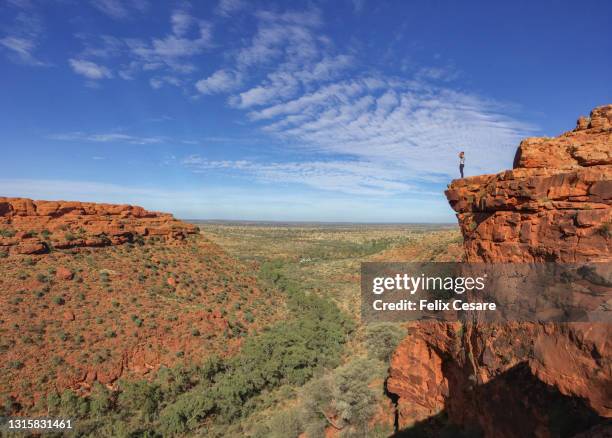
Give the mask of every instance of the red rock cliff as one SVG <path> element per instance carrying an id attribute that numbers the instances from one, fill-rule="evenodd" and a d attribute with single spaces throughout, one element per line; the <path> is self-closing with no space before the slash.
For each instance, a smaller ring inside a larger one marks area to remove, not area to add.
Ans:
<path id="1" fill-rule="evenodd" d="M 503 262 L 538 261 L 573 262 L 591 260 L 612 260 L 612 207 L 612 104 L 592 111 L 590 121 L 580 118 L 576 129 L 555 138 L 528 138 L 521 143 L 516 154 L 514 169 L 492 175 L 477 176 L 453 181 L 445 193 L 457 215 L 464 236 L 467 261 Z"/>
<path id="2" fill-rule="evenodd" d="M 151 212 L 137 206 L 58 201 L 35 201 L 24 198 L 10 198 L 0 197 L 0 251 L 11 253 L 30 254 L 47 252 L 51 246 L 62 249 L 75 247 L 117 245 L 147 236 L 158 236 L 168 239 L 182 239 L 187 235 L 197 232 L 197 227 L 175 219 L 171 214 Z"/>
<path id="3" fill-rule="evenodd" d="M 606 419 L 612 417 L 612 333 L 608 324 L 581 323 L 563 324 L 509 323 L 501 324 L 422 323 L 411 327 L 411 336 L 402 342 L 393 356 L 387 385 L 389 392 L 397 397 L 398 422 L 400 430 L 440 423 L 442 418 L 466 428 L 479 430 L 486 436 L 568 436 L 588 430 L 604 431 Z M 589 119 L 580 117 L 576 129 L 554 138 L 527 138 L 518 148 L 513 169 L 496 174 L 472 177 L 453 181 L 445 193 L 458 218 L 464 238 L 466 258 L 471 262 L 557 262 L 612 261 L 612 104 L 594 109 Z"/>

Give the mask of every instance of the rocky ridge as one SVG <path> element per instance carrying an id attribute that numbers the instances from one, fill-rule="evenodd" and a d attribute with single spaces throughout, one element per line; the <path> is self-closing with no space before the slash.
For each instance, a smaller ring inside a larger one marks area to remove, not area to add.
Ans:
<path id="1" fill-rule="evenodd" d="M 49 252 L 51 248 L 64 249 L 82 247 L 100 247 L 133 242 L 145 237 L 156 236 L 170 241 L 183 240 L 187 235 L 197 233 L 197 227 L 175 219 L 171 214 L 148 211 L 139 206 L 105 204 L 82 202 L 52 201 L 36 201 L 24 198 L 12 198 L 0 197 L 0 252 L 7 254 L 40 254 Z"/>
<path id="2" fill-rule="evenodd" d="M 612 337 L 608 324 L 586 323 L 553 324 L 523 323 L 486 324 L 485 323 L 421 323 L 410 326 L 411 335 L 400 344 L 393 356 L 387 382 L 388 391 L 397 399 L 397 422 L 401 430 L 448 421 L 467 430 L 477 430 L 488 436 L 569 436 L 591 430 L 597 433 L 609 429 L 609 420 L 612 416 Z M 590 118 L 580 118 L 575 129 L 554 138 L 529 138 L 520 143 L 512 169 L 493 175 L 483 175 L 453 181 L 445 192 L 450 204 L 455 211 L 464 237 L 466 261 L 492 263 L 535 262 L 612 262 L 612 104 L 593 109 Z"/>
<path id="3" fill-rule="evenodd" d="M 199 363 L 208 356 L 228 357 L 239 351 L 244 338 L 276 320 L 283 308 L 283 297 L 274 291 L 260 289 L 253 266 L 238 261 L 197 231 L 197 227 L 177 220 L 170 214 L 151 212 L 135 206 L 56 201 L 34 201 L 22 198 L 0 198 L 0 306 L 5 310 L 0 318 L 0 411 L 17 413 L 34 412 L 50 397 L 70 390 L 79 395 L 87 395 L 98 383 L 114 391 L 120 383 L 154 377 L 158 370 Z"/>

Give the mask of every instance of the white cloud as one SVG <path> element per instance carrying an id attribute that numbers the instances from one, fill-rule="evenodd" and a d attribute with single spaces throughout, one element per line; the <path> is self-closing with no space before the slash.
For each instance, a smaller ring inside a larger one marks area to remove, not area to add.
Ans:
<path id="1" fill-rule="evenodd" d="M 165 85 L 180 86 L 183 84 L 183 81 L 179 78 L 172 76 L 164 76 L 160 77 L 154 77 L 149 80 L 150 85 L 154 89 L 159 89 Z"/>
<path id="2" fill-rule="evenodd" d="M 240 86 L 242 79 L 241 75 L 237 72 L 229 70 L 222 69 L 217 71 L 208 77 L 200 80 L 196 83 L 196 87 L 199 92 L 203 94 L 212 94 L 228 92 L 233 90 Z"/>
<path id="3" fill-rule="evenodd" d="M 339 161 L 341 160 L 274 163 L 263 163 L 244 160 L 231 161 L 227 160 L 207 160 L 197 155 L 192 155 L 182 159 L 182 164 L 196 173 L 202 173 L 212 170 L 232 170 L 252 174 L 260 181 L 287 184 L 302 184 L 318 189 L 340 192 L 353 195 L 366 196 L 385 196 L 413 191 L 415 187 L 404 181 L 408 178 L 396 170 L 391 170 L 378 163 L 362 161 Z"/>
<path id="4" fill-rule="evenodd" d="M 71 133 L 54 134 L 47 137 L 54 140 L 69 141 L 80 141 L 104 143 L 123 143 L 139 145 L 157 144 L 167 142 L 166 138 L 157 136 L 145 137 L 134 136 L 122 133 L 108 133 L 88 134 L 81 132 L 69 132 Z"/>
<path id="5" fill-rule="evenodd" d="M 327 154 L 343 154 L 362 160 L 384 163 L 391 169 L 401 168 L 413 179 L 424 178 L 431 174 L 452 175 L 456 173 L 456 153 L 465 149 L 471 173 L 489 172 L 509 166 L 516 145 L 521 138 L 532 131 L 533 127 L 513 119 L 503 114 L 504 107 L 476 96 L 430 85 L 379 78 L 366 78 L 341 81 L 321 88 L 311 93 L 248 113 L 252 119 L 266 122 L 261 126 L 265 131 L 300 148 Z"/>
<path id="6" fill-rule="evenodd" d="M 307 59 L 316 58 L 319 53 L 319 39 L 312 31 L 321 25 L 320 13 L 316 10 L 302 12 L 275 13 L 266 11 L 261 11 L 256 14 L 259 20 L 258 29 L 250 44 L 239 51 L 237 58 L 239 66 L 244 67 L 270 63 L 281 56 L 286 56 L 294 62 L 301 62 Z"/>
<path id="7" fill-rule="evenodd" d="M 24 59 L 28 59 L 32 57 L 31 52 L 34 49 L 35 45 L 34 41 L 24 38 L 17 37 L 13 36 L 8 36 L 0 39 L 0 44 L 6 48 L 12 50 L 18 54 Z"/>
<path id="8" fill-rule="evenodd" d="M 240 108 L 247 108 L 262 105 L 291 97 L 297 94 L 303 87 L 315 82 L 324 82 L 336 77 L 352 64 L 352 57 L 347 55 L 340 55 L 336 56 L 325 56 L 320 61 L 301 65 L 290 63 L 283 64 L 275 71 L 269 74 L 264 82 L 231 98 L 230 103 L 234 106 Z"/>
<path id="9" fill-rule="evenodd" d="M 197 70 L 197 66 L 190 61 L 193 57 L 212 47 L 212 25 L 204 20 L 198 20 L 184 11 L 175 11 L 171 17 L 172 27 L 172 33 L 160 38 L 154 38 L 149 42 L 138 39 L 126 39 L 125 42 L 127 46 L 129 55 L 132 60 L 121 73 L 122 77 L 131 78 L 139 71 L 158 71 L 163 70 L 170 71 L 176 74 L 190 74 Z"/>
<path id="10" fill-rule="evenodd" d="M 234 13 L 243 9 L 247 6 L 246 2 L 242 0 L 220 0 L 216 10 L 218 14 L 228 17 Z"/>
<path id="11" fill-rule="evenodd" d="M 143 12 L 147 10 L 149 6 L 148 0 L 91 0 L 92 5 L 97 9 L 112 18 L 117 19 L 124 19 L 129 17 L 132 11 Z"/>
<path id="12" fill-rule="evenodd" d="M 510 165 L 516 143 L 535 128 L 508 116 L 504 106 L 471 93 L 455 91 L 446 84 L 457 75 L 451 68 L 427 67 L 413 69 L 412 78 L 398 78 L 379 73 L 353 75 L 351 70 L 356 61 L 352 55 L 337 53 L 331 41 L 320 33 L 321 14 L 315 9 L 304 12 L 278 12 L 261 11 L 257 13 L 258 27 L 253 37 L 234 55 L 233 64 L 198 82 L 196 86 L 203 93 L 230 93 L 228 101 L 232 107 L 247 110 L 247 117 L 265 133 L 284 145 L 287 153 L 306 153 L 322 158 L 306 162 L 264 163 L 249 161 L 209 161 L 195 156 L 182 163 L 195 172 L 214 169 L 226 169 L 250 173 L 260 180 L 304 184 L 311 187 L 355 194 L 395 194 L 413 190 L 421 183 L 442 184 L 457 173 L 456 155 L 460 149 L 466 151 L 469 173 L 491 172 Z M 230 71 L 252 78 L 273 63 L 277 64 L 272 71 L 246 89 L 232 94 L 236 82 Z"/>
<path id="13" fill-rule="evenodd" d="M 124 18 L 128 15 L 128 11 L 120 0 L 93 0 L 92 3 L 97 9 L 110 16 L 114 18 Z"/>
<path id="14" fill-rule="evenodd" d="M 148 39 L 138 38 L 122 38 L 112 35 L 95 35 L 83 33 L 75 35 L 82 41 L 83 49 L 74 59 L 81 59 L 103 58 L 105 62 L 116 61 L 115 71 L 118 77 L 125 80 L 134 80 L 142 73 L 155 75 L 147 79 L 152 88 L 158 89 L 164 85 L 184 86 L 185 80 L 181 76 L 191 75 L 198 69 L 194 60 L 196 56 L 213 47 L 212 38 L 212 26 L 209 22 L 196 18 L 185 9 L 176 9 L 170 16 L 170 32 L 164 35 Z M 121 14 L 117 11 L 137 8 L 136 3 L 114 0 L 105 6 L 117 8 L 116 17 Z M 93 72 L 93 66 L 89 66 L 88 70 Z M 146 3 L 140 7 L 146 10 Z"/>
<path id="15" fill-rule="evenodd" d="M 240 108 L 247 108 L 274 103 L 295 96 L 309 88 L 312 84 L 333 80 L 352 66 L 354 57 L 346 54 L 335 54 L 328 39 L 320 34 L 321 17 L 317 9 L 307 11 L 278 13 L 263 11 L 256 13 L 258 24 L 257 31 L 247 46 L 239 50 L 235 59 L 235 68 L 240 71 L 251 70 L 266 64 L 276 63 L 277 67 L 267 75 L 263 81 L 240 93 L 229 98 L 230 105 Z"/>
<path id="16" fill-rule="evenodd" d="M 185 11 L 178 10 L 173 12 L 171 17 L 172 29 L 173 33 L 178 36 L 182 36 L 186 34 L 193 23 L 194 19 L 190 14 Z"/>
<path id="17" fill-rule="evenodd" d="M 42 22 L 35 11 L 28 10 L 18 12 L 15 17 L 12 25 L 8 26 L 6 36 L 0 38 L 0 48 L 4 48 L 9 54 L 14 61 L 25 64 L 35 66 L 44 66 L 48 64 L 39 60 L 34 53 L 38 46 L 43 34 L 43 27 Z M 22 5 L 16 4 L 17 7 L 27 9 L 31 7 L 26 4 Z"/>
<path id="18" fill-rule="evenodd" d="M 424 182 L 441 184 L 457 173 L 456 155 L 460 149 L 466 152 L 468 174 L 491 172 L 509 166 L 516 145 L 521 137 L 535 129 L 510 116 L 511 112 L 503 105 L 466 91 L 455 91 L 448 83 L 458 75 L 452 68 L 412 66 L 402 79 L 374 71 L 356 74 L 354 67 L 359 65 L 358 53 L 343 53 L 322 31 L 321 15 L 317 8 L 299 12 L 256 11 L 257 28 L 251 37 L 241 40 L 242 46 L 226 53 L 224 64 L 211 74 L 194 83 L 200 94 L 228 94 L 229 106 L 244 110 L 248 120 L 268 138 L 283 145 L 283 154 L 305 153 L 315 157 L 303 162 L 212 161 L 196 157 L 182 163 L 193 171 L 228 169 L 250 173 L 259 180 L 301 184 L 311 187 L 354 194 L 394 195 L 411 191 Z M 118 46 L 131 60 L 117 69 L 119 77 L 132 79 L 140 72 L 147 72 L 151 87 L 158 88 L 168 85 L 186 87 L 196 68 L 194 57 L 213 47 L 211 24 L 195 17 L 186 9 L 178 9 L 170 17 L 171 33 L 156 38 L 103 41 L 99 56 L 114 52 Z M 136 144 L 151 144 L 125 134 L 96 135 L 79 133 L 76 139 L 90 141 L 118 141 Z M 216 11 L 222 15 L 234 12 L 246 4 L 221 1 Z M 103 74 L 84 67 L 92 79 Z M 359 1 L 356 10 L 364 6 Z"/>
<path id="19" fill-rule="evenodd" d="M 99 65 L 91 61 L 84 60 L 71 58 L 69 62 L 74 72 L 92 80 L 97 80 L 112 77 L 112 73 L 107 67 Z"/>

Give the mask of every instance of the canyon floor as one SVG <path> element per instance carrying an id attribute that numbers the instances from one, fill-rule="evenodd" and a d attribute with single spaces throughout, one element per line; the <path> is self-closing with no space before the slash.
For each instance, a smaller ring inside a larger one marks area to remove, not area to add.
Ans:
<path id="1" fill-rule="evenodd" d="M 279 266 L 284 276 L 299 284 L 303 290 L 325 295 L 331 298 L 343 309 L 355 316 L 359 313 L 359 284 L 360 262 L 368 261 L 459 261 L 463 258 L 462 237 L 455 224 L 389 225 L 335 225 L 293 225 L 275 224 L 271 225 L 215 224 L 199 223 L 200 227 L 206 236 L 236 258 L 247 262 L 270 263 Z"/>

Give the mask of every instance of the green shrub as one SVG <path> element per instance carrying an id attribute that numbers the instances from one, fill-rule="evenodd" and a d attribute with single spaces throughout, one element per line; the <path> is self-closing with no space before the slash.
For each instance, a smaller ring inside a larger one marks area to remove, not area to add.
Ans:
<path id="1" fill-rule="evenodd" d="M 174 404 L 170 405 L 161 413 L 160 420 L 166 433 L 183 433 L 190 430 L 210 415 L 214 415 L 217 422 L 228 423 L 245 414 L 254 407 L 246 402 L 263 392 L 286 384 L 302 385 L 321 368 L 338 366 L 341 350 L 349 332 L 353 329 L 353 324 L 334 304 L 325 299 L 300 293 L 294 293 L 289 299 L 289 307 L 295 314 L 297 318 L 279 323 L 260 335 L 246 339 L 239 355 L 227 360 L 223 364 L 214 369 L 214 375 L 200 383 L 193 389 L 181 395 Z"/>
<path id="2" fill-rule="evenodd" d="M 77 396 L 72 390 L 66 389 L 62 394 L 60 400 L 59 413 L 67 418 L 80 417 L 86 416 L 89 411 L 89 402 L 87 398 Z"/>
<path id="3" fill-rule="evenodd" d="M 370 356 L 385 362 L 388 362 L 393 352 L 397 346 L 406 336 L 406 329 L 397 324 L 386 322 L 383 323 L 371 324 L 366 327 L 365 335 L 366 339 L 366 345 Z"/>
<path id="4" fill-rule="evenodd" d="M 13 360 L 15 361 L 10 361 L 8 362 L 8 366 L 13 369 L 20 369 L 24 367 L 24 365 L 22 361 L 18 360 Z"/>
<path id="5" fill-rule="evenodd" d="M 381 374 L 381 363 L 370 359 L 358 358 L 327 375 L 313 381 L 306 385 L 303 392 L 303 417 L 308 429 L 317 430 L 327 423 L 331 423 L 333 417 L 333 423 L 347 432 L 351 431 L 366 432 L 368 422 L 376 410 L 376 394 L 369 385 L 373 377 Z"/>
<path id="6" fill-rule="evenodd" d="M 60 396 L 57 393 L 53 392 L 47 395 L 46 401 L 47 409 L 50 415 L 58 415 L 61 402 Z"/>
<path id="7" fill-rule="evenodd" d="M 272 438 L 297 438 L 301 433 L 303 429 L 302 420 L 302 413 L 297 409 L 290 409 L 279 413 L 271 418 L 267 425 L 267 432 L 264 436 Z"/>
<path id="8" fill-rule="evenodd" d="M 110 391 L 98 382 L 95 382 L 91 393 L 89 397 L 89 404 L 91 413 L 94 418 L 99 418 L 105 415 L 112 407 L 112 397 Z"/>
<path id="9" fill-rule="evenodd" d="M 140 419 L 147 421 L 152 420 L 156 415 L 158 406 L 162 400 L 162 392 L 157 384 L 144 381 L 137 381 L 133 382 L 125 381 L 121 385 L 121 391 L 118 397 L 118 403 L 119 409 L 125 412 L 130 412 L 138 415 Z"/>
<path id="10" fill-rule="evenodd" d="M 82 413 L 89 409 L 88 420 L 80 422 L 90 428 L 91 434 L 101 436 L 160 436 L 191 435 L 198 430 L 213 428 L 217 431 L 227 431 L 226 437 L 237 430 L 233 423 L 255 411 L 278 388 L 304 384 L 324 370 L 339 366 L 343 347 L 354 327 L 353 321 L 326 298 L 303 293 L 279 271 L 275 281 L 287 294 L 287 305 L 291 316 L 256 335 L 244 339 L 239 354 L 223 359 L 211 357 L 198 367 L 161 368 L 154 381 L 118 382 L 119 391 L 114 393 L 99 385 L 95 386 L 90 395 L 86 397 L 87 407 L 78 405 L 72 394 L 62 394 L 62 410 L 68 405 Z M 312 431 L 314 427 L 325 427 L 325 423 L 303 424 L 298 410 L 288 410 L 285 416 L 274 417 L 265 426 L 265 436 L 297 436 L 302 429 Z M 353 427 L 361 416 L 361 408 L 344 412 L 345 422 Z M 237 337 L 247 332 L 238 318 L 232 317 L 229 330 Z M 97 352 L 92 359 L 96 364 L 110 359 L 110 353 Z M 134 314 L 131 318 L 138 326 L 142 319 Z M 243 314 L 246 321 L 253 317 L 247 309 Z M 350 375 L 364 382 L 368 380 L 362 375 Z M 108 328 L 105 335 L 111 337 L 117 335 Z M 359 392 L 348 385 L 350 394 Z M 184 357 L 184 352 L 178 351 L 176 357 Z M 198 329 L 194 328 L 191 335 L 199 334 Z M 101 324 L 103 318 L 97 318 L 96 323 Z M 328 399 L 326 406 L 335 399 Z"/>

